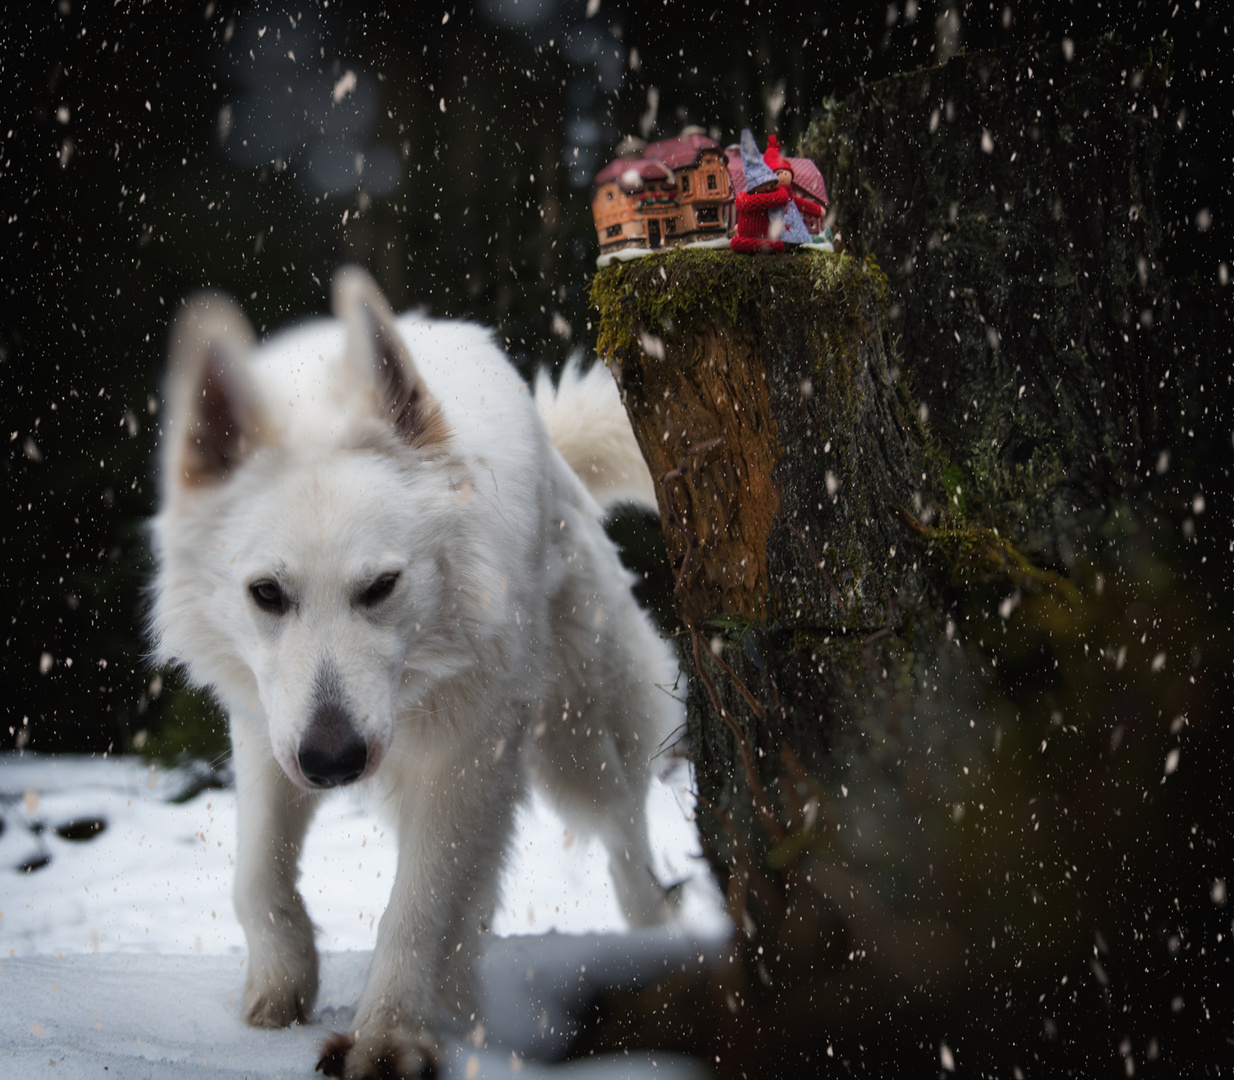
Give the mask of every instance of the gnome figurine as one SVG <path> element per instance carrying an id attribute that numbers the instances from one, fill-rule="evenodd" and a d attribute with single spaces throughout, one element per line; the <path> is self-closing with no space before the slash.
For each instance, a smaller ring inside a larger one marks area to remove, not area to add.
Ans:
<path id="1" fill-rule="evenodd" d="M 808 241 L 808 233 L 799 213 L 796 213 L 795 229 L 799 230 L 804 240 L 793 239 L 794 228 L 786 219 L 786 208 L 796 211 L 790 190 L 780 186 L 777 176 L 765 162 L 749 129 L 743 129 L 741 136 L 741 154 L 746 190 L 736 194 L 737 233 L 730 241 L 731 250 L 742 253 L 783 252 L 785 240 L 798 243 Z"/>
<path id="2" fill-rule="evenodd" d="M 784 208 L 784 221 L 783 230 L 780 235 L 780 240 L 786 244 L 810 244 L 814 238 L 809 232 L 801 212 L 793 197 Z M 781 190 L 788 190 L 782 187 Z"/>
<path id="3" fill-rule="evenodd" d="M 794 188 L 795 178 L 792 160 L 783 156 L 777 135 L 769 136 L 767 151 L 764 155 L 764 162 L 775 173 L 781 187 L 789 191 L 794 205 L 804 224 L 804 217 L 808 215 L 820 220 L 824 215 L 824 206 L 801 195 Z M 811 242 L 812 237 L 802 242 Z M 783 237 L 787 242 L 791 242 L 788 237 Z"/>

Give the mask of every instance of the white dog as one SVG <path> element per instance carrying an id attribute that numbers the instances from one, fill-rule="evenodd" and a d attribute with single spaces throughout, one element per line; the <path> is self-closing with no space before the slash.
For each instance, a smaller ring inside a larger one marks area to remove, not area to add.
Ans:
<path id="1" fill-rule="evenodd" d="M 356 782 L 373 790 L 398 827 L 398 870 L 352 1030 L 328 1040 L 320 1067 L 336 1077 L 412 1076 L 433 1062 L 437 1018 L 470 1014 L 469 977 L 493 903 L 516 802 L 530 781 L 607 845 L 619 903 L 633 925 L 655 922 L 665 915 L 664 893 L 651 875 L 643 806 L 651 759 L 681 717 L 665 687 L 676 678 L 676 661 L 630 594 L 630 578 L 602 527 L 601 504 L 629 498 L 654 507 L 651 482 L 608 372 L 570 373 L 556 393 L 545 378 L 537 401 L 482 327 L 394 315 L 367 273 L 346 267 L 333 282 L 334 319 L 290 330 L 258 347 L 245 316 L 229 298 L 213 293 L 194 298 L 173 323 L 160 471 L 161 507 L 152 527 L 158 568 L 151 622 L 159 660 L 181 663 L 194 683 L 211 688 L 230 715 L 239 817 L 235 903 L 250 948 L 243 1014 L 256 1026 L 282 1026 L 310 1015 L 318 983 L 313 928 L 296 885 L 299 849 L 322 790 Z"/>

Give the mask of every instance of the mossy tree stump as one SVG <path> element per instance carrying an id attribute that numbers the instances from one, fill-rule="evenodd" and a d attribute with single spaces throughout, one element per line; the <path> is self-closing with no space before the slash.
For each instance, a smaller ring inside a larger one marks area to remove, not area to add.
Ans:
<path id="1" fill-rule="evenodd" d="M 729 959 L 602 1006 L 589 1047 L 671 1047 L 698 1053 L 724 1077 L 926 1073 L 953 1066 L 977 1073 L 1126 1074 L 1127 1059 L 1193 1073 L 1225 1053 L 1234 1015 L 1223 986 L 1234 958 L 1226 906 L 1234 737 L 1220 710 L 1232 635 L 1218 571 L 1228 538 L 1203 513 L 1204 450 L 1228 452 L 1228 433 L 1209 417 L 1199 333 L 1177 317 L 1155 200 L 1167 77 L 1157 58 L 1108 43 L 980 56 L 863 87 L 817 122 L 807 147 L 826 167 L 850 255 L 757 258 L 680 251 L 605 270 L 593 282 L 601 352 L 613 365 L 658 489 L 682 635 L 700 833 L 738 929 Z"/>
<path id="2" fill-rule="evenodd" d="M 690 733 L 702 798 L 716 812 L 699 817 L 709 853 L 723 880 L 736 859 L 727 828 L 751 814 L 782 815 L 777 793 L 783 746 L 802 762 L 813 762 L 826 748 L 829 734 L 813 685 L 827 676 L 818 655 L 833 636 L 857 641 L 899 626 L 905 602 L 923 590 L 924 562 L 921 536 L 905 523 L 922 510 L 922 431 L 900 395 L 887 357 L 885 280 L 874 263 L 812 251 L 781 258 L 735 257 L 726 252 L 683 251 L 610 267 L 596 277 L 592 292 L 602 312 L 599 347 L 616 372 L 633 425 L 655 481 L 690 669 L 703 673 L 690 684 Z M 761 857 L 772 835 L 752 828 Z"/>

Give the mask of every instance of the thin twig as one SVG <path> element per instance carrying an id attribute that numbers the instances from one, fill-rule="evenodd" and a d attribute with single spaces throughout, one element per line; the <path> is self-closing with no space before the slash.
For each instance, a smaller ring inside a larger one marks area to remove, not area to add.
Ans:
<path id="1" fill-rule="evenodd" d="M 734 876 L 741 874 L 741 914 L 748 909 L 746 898 L 753 895 L 768 914 L 769 925 L 778 925 L 784 915 L 783 898 L 773 886 L 772 882 L 757 866 L 745 842 L 737 830 L 731 816 L 700 794 L 697 797 L 701 805 L 708 807 L 727 835 L 734 851 L 730 873 L 730 891 Z M 744 921 L 733 910 L 734 899 L 730 893 L 726 898 L 731 916 L 744 931 Z"/>
<path id="2" fill-rule="evenodd" d="M 926 529 L 917 518 L 901 507 L 894 506 L 893 511 L 903 524 L 907 526 L 910 530 L 918 535 L 925 535 Z"/>
<path id="3" fill-rule="evenodd" d="M 713 651 L 710 655 L 726 676 L 733 684 L 757 718 L 761 720 L 765 719 L 766 710 L 757 700 L 741 678 L 737 674 L 723 659 L 719 654 Z"/>
<path id="4" fill-rule="evenodd" d="M 722 444 L 722 439 L 718 437 L 688 449 L 680 458 L 677 466 L 661 475 L 660 479 L 667 522 L 679 531 L 684 539 L 686 548 L 674 584 L 674 596 L 683 594 L 688 575 L 693 569 L 692 558 L 697 552 L 700 545 L 697 540 L 687 529 L 677 513 L 670 495 L 669 485 L 671 481 L 684 478 L 686 465 L 689 458 L 701 455 Z"/>
<path id="5" fill-rule="evenodd" d="M 785 831 L 771 807 L 753 761 L 746 736 L 734 718 L 722 704 L 713 681 L 703 665 L 700 646 L 700 634 L 691 626 L 692 649 L 695 666 L 716 711 L 726 723 L 733 735 L 742 759 L 747 785 L 750 789 L 755 808 L 762 823 L 769 836 L 778 844 L 785 838 Z"/>

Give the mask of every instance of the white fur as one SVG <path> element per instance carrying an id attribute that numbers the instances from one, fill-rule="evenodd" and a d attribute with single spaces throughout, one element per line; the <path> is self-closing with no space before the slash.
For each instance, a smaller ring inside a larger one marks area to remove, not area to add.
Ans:
<path id="1" fill-rule="evenodd" d="M 364 272 L 346 268 L 335 280 L 335 320 L 314 322 L 257 346 L 243 314 L 225 297 L 207 294 L 191 302 L 173 327 L 161 472 L 161 507 L 152 527 L 158 564 L 151 628 L 159 661 L 181 663 L 194 683 L 211 688 L 228 712 L 235 757 L 240 836 L 235 899 L 250 947 L 244 1014 L 253 1025 L 279 1026 L 310 1014 L 318 982 L 312 928 L 296 886 L 298 852 L 320 794 L 302 768 L 305 747 L 344 730 L 364 745 L 362 784 L 386 804 L 398 827 L 398 870 L 342 1070 L 347 1077 L 371 1075 L 383 1054 L 409 1076 L 432 1054 L 433 1026 L 442 1012 L 468 1017 L 470 970 L 491 908 L 516 802 L 529 781 L 605 841 L 621 906 L 634 925 L 664 917 L 664 895 L 652 877 L 642 808 L 650 761 L 679 720 L 679 708 L 665 689 L 677 675 L 674 657 L 630 595 L 630 581 L 602 527 L 603 510 L 570 465 L 605 498 L 651 496 L 650 482 L 608 373 L 569 371 L 559 390 L 540 384 L 540 407 L 484 329 L 393 314 Z M 421 443 L 399 435 L 393 418 L 404 403 L 423 422 Z M 264 611 L 249 588 L 263 582 L 277 583 L 286 610 Z M 389 597 L 368 606 L 364 590 L 383 575 L 399 574 Z M 391 362 L 397 369 L 394 391 L 385 388 Z"/>
<path id="2" fill-rule="evenodd" d="M 628 501 L 656 510 L 656 498 L 651 475 L 635 441 L 614 380 L 602 364 L 594 364 L 585 374 L 580 372 L 579 357 L 576 353 L 563 369 L 558 387 L 554 388 L 547 371 L 541 368 L 536 380 L 535 399 L 539 414 L 551 441 L 598 500 L 606 504 Z"/>

